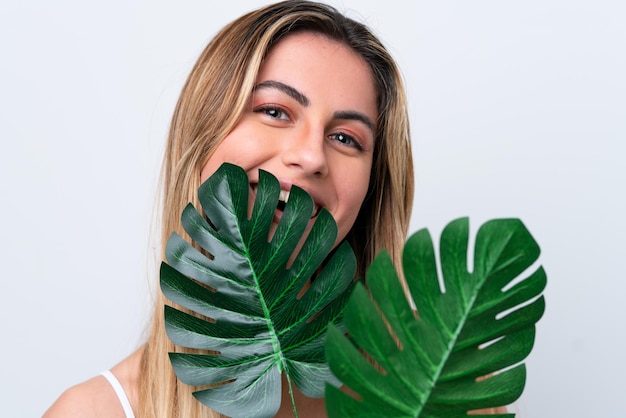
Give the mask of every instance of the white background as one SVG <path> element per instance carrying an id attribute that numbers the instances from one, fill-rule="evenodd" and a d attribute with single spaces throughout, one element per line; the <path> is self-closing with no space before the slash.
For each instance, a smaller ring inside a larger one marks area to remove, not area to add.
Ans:
<path id="1" fill-rule="evenodd" d="M 395 1 L 337 0 L 331 3 L 374 28 L 400 63 L 406 79 L 410 97 L 417 184 L 412 231 L 425 226 L 437 235 L 450 220 L 468 215 L 474 228 L 489 218 L 521 217 L 543 248 L 541 260 L 549 275 L 546 314 L 539 324 L 535 349 L 527 361 L 528 385 L 517 406 L 522 417 L 624 417 L 625 334 L 624 329 L 626 232 L 623 158 L 626 150 L 626 6 L 620 0 L 523 0 Z M 35 0 L 28 2 L 3 2 L 0 8 L 0 264 L 0 376 L 0 415 L 10 417 L 39 417 L 64 389 L 116 364 L 139 344 L 150 305 L 148 267 L 153 262 L 149 234 L 162 145 L 171 113 L 185 76 L 208 39 L 229 20 L 266 2 L 249 0 L 237 2 L 117 0 L 101 2 Z"/>

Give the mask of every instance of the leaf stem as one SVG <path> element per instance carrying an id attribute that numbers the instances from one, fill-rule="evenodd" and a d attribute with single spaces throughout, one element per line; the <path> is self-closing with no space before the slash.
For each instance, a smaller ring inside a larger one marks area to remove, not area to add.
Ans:
<path id="1" fill-rule="evenodd" d="M 285 372 L 285 374 L 287 381 L 290 397 L 295 418 L 298 418 L 298 414 L 296 406 L 294 394 L 291 379 L 288 373 Z"/>

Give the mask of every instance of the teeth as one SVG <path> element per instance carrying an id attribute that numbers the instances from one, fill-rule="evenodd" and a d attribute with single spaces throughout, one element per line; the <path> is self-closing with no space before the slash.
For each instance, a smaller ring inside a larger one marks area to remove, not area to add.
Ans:
<path id="1" fill-rule="evenodd" d="M 313 210 L 311 216 L 311 218 L 316 217 L 320 210 L 320 207 L 317 205 L 314 205 Z"/>
<path id="2" fill-rule="evenodd" d="M 287 203 L 289 199 L 290 193 L 290 191 L 281 189 L 280 191 L 279 198 L 279 202 L 282 202 Z M 311 217 L 312 218 L 318 215 L 321 209 L 320 205 L 314 204 L 312 212 Z"/>

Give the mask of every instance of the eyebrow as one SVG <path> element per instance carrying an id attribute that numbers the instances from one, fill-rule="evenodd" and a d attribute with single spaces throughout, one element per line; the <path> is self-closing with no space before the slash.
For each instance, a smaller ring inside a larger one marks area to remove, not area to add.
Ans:
<path id="1" fill-rule="evenodd" d="M 376 128 L 374 123 L 369 117 L 362 113 L 354 111 L 338 111 L 333 114 L 334 119 L 347 120 L 353 120 L 358 121 L 364 124 L 371 130 L 373 134 L 376 134 Z"/>
<path id="2" fill-rule="evenodd" d="M 265 88 L 272 88 L 277 89 L 291 97 L 304 107 L 308 107 L 310 103 L 309 99 L 303 94 L 294 88 L 284 83 L 277 81 L 271 80 L 267 80 L 255 85 L 253 91 Z"/>
<path id="3" fill-rule="evenodd" d="M 261 89 L 270 88 L 276 89 L 286 94 L 298 102 L 301 106 L 308 107 L 310 104 L 310 99 L 293 87 L 279 81 L 271 80 L 266 80 L 254 86 L 253 92 Z M 360 112 L 354 111 L 338 111 L 333 114 L 334 119 L 359 121 L 365 125 L 376 135 L 376 125 L 368 116 Z"/>

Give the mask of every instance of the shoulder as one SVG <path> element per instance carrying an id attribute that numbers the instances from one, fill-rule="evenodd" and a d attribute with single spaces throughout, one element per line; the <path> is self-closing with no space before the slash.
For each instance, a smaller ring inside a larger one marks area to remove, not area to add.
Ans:
<path id="1" fill-rule="evenodd" d="M 109 383 L 103 376 L 97 376 L 68 389 L 59 397 L 43 416 L 44 418 L 67 417 L 103 417 L 107 416 L 114 417 L 118 416 L 123 417 L 124 415 L 116 395 Z"/>
<path id="2" fill-rule="evenodd" d="M 44 414 L 42 418 L 71 417 L 91 417 L 95 418 L 102 417 L 125 417 L 120 401 L 111 385 L 104 376 L 99 375 L 66 390 L 52 405 Z M 120 382 L 130 401 L 134 410 L 137 406 L 138 380 L 139 367 L 142 350 L 138 350 L 113 368 L 111 370 Z"/>

